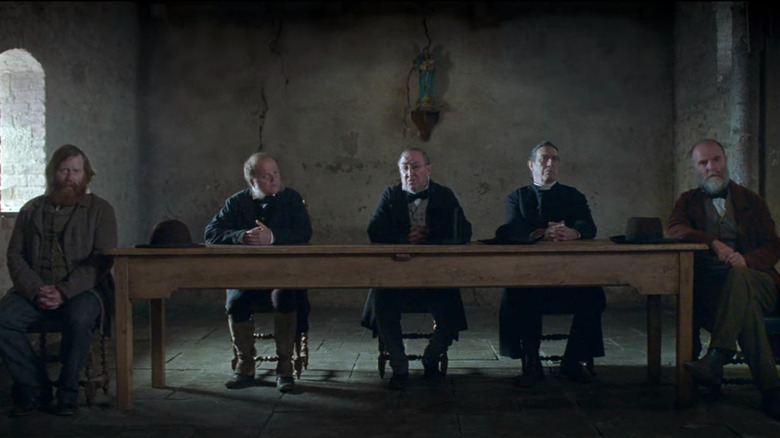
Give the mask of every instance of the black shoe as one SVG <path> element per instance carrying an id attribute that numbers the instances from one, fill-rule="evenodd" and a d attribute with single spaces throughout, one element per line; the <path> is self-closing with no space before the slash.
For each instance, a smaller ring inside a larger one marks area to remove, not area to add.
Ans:
<path id="1" fill-rule="evenodd" d="M 294 378 L 291 376 L 278 376 L 276 384 L 277 388 L 280 392 L 285 393 L 290 392 L 294 390 L 295 386 Z"/>
<path id="2" fill-rule="evenodd" d="M 9 412 L 9 417 L 21 417 L 29 415 L 33 413 L 43 406 L 38 398 L 31 398 L 29 399 L 16 401 L 13 406 Z"/>
<path id="3" fill-rule="evenodd" d="M 75 414 L 78 410 L 78 403 L 74 400 L 58 400 L 56 411 L 56 414 L 60 416 L 70 416 Z"/>
<path id="4" fill-rule="evenodd" d="M 773 419 L 780 421 L 780 387 L 765 390 L 762 395 L 762 411 L 768 416 Z"/>
<path id="5" fill-rule="evenodd" d="M 514 386 L 524 388 L 532 387 L 544 380 L 544 370 L 537 349 L 523 354 L 522 365 L 523 374 L 514 377 L 513 382 Z"/>
<path id="6" fill-rule="evenodd" d="M 395 371 L 389 381 L 388 388 L 391 390 L 405 390 L 409 377 L 409 373 L 395 373 Z"/>
<path id="7" fill-rule="evenodd" d="M 434 364 L 428 364 L 424 362 L 423 364 L 424 368 L 424 379 L 430 386 L 437 387 L 441 387 L 444 383 L 444 379 L 442 374 L 440 371 L 438 363 Z"/>
<path id="8" fill-rule="evenodd" d="M 589 371 L 577 360 L 568 360 L 564 357 L 561 361 L 560 368 L 560 374 L 575 382 L 582 383 L 591 383 L 593 379 Z"/>
<path id="9" fill-rule="evenodd" d="M 232 379 L 225 383 L 225 387 L 229 389 L 240 389 L 248 387 L 255 386 L 254 376 L 235 373 Z"/>
<path id="10" fill-rule="evenodd" d="M 531 374 L 525 374 L 514 376 L 512 381 L 514 386 L 521 388 L 529 388 L 534 386 L 544 380 L 544 373 L 533 373 Z"/>
<path id="11" fill-rule="evenodd" d="M 723 365 L 728 359 L 728 354 L 717 348 L 711 348 L 702 359 L 684 363 L 684 367 L 688 369 L 694 382 L 708 388 L 714 392 L 719 394 L 722 381 Z"/>
<path id="12" fill-rule="evenodd" d="M 33 413 L 37 410 L 46 408 L 51 402 L 53 398 L 52 395 L 51 387 L 49 386 L 40 391 L 37 396 L 29 397 L 24 397 L 19 394 L 20 398 L 15 399 L 13 406 L 9 412 L 9 416 L 14 417 L 20 417 L 29 415 Z"/>
<path id="13" fill-rule="evenodd" d="M 55 413 L 60 416 L 67 416 L 74 415 L 78 409 L 78 405 L 77 401 L 78 397 L 78 390 L 69 390 L 58 388 L 57 393 L 57 403 Z"/>

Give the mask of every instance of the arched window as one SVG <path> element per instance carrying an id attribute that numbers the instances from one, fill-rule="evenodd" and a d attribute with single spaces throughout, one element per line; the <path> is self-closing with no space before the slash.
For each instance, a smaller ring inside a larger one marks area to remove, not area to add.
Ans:
<path id="1" fill-rule="evenodd" d="M 17 212 L 25 202 L 43 193 L 45 189 L 45 97 L 45 75 L 41 65 L 28 51 L 21 49 L 11 49 L 0 54 L 0 212 Z"/>

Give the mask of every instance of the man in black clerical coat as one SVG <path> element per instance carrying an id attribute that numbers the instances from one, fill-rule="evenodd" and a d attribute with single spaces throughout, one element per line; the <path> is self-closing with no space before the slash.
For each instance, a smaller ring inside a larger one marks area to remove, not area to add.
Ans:
<path id="1" fill-rule="evenodd" d="M 604 354 L 601 320 L 601 314 L 605 308 L 605 297 L 602 287 L 546 287 L 542 288 L 506 288 L 502 295 L 499 319 L 500 355 L 512 358 L 522 358 L 523 374 L 514 378 L 515 385 L 523 387 L 530 386 L 543 379 L 544 374 L 539 355 L 540 342 L 542 333 L 542 314 L 547 313 L 573 313 L 573 318 L 569 337 L 561 365 L 561 374 L 580 382 L 591 381 L 591 376 L 581 363 Z M 532 149 L 527 163 L 533 178 L 533 184 L 522 187 L 512 192 L 506 199 L 506 223 L 496 231 L 497 239 L 507 241 L 526 241 L 534 239 L 542 239 L 548 241 L 563 241 L 594 238 L 597 231 L 585 196 L 576 189 L 556 182 L 559 161 L 558 148 L 546 140 Z M 554 277 L 557 267 L 550 265 L 550 275 Z"/>
<path id="2" fill-rule="evenodd" d="M 423 150 L 416 148 L 404 150 L 399 159 L 398 164 L 401 182 L 385 189 L 369 223 L 368 232 L 371 242 L 393 244 L 454 244 L 467 243 L 471 238 L 472 230 L 454 193 L 449 189 L 430 180 L 432 166 L 429 158 Z M 393 373 L 389 383 L 389 389 L 400 390 L 405 388 L 409 374 L 409 366 L 402 339 L 401 314 L 405 311 L 426 311 L 432 314 L 436 322 L 433 335 L 423 353 L 424 376 L 427 381 L 435 385 L 441 384 L 439 361 L 459 332 L 468 328 L 459 288 L 454 288 L 440 289 L 370 289 L 361 324 L 376 331 L 387 348 Z"/>

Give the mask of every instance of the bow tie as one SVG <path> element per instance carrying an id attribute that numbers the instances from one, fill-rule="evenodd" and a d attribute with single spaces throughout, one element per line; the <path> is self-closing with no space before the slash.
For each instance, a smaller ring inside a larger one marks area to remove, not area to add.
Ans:
<path id="1" fill-rule="evenodd" d="M 418 199 L 427 199 L 429 196 L 429 191 L 430 190 L 426 189 L 422 191 L 417 193 L 412 193 L 406 192 L 405 195 L 407 203 L 411 203 Z"/>
<path id="2" fill-rule="evenodd" d="M 727 197 L 728 191 L 729 190 L 725 189 L 715 194 L 710 194 L 708 193 L 706 194 L 708 198 L 713 199 L 719 198 L 726 199 Z"/>

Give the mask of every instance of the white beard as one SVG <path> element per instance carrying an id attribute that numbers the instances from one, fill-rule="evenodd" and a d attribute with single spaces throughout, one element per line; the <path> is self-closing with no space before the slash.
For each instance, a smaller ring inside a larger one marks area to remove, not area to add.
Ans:
<path id="1" fill-rule="evenodd" d="M 709 177 L 703 180 L 702 187 L 706 194 L 712 195 L 716 194 L 722 191 L 727 188 L 729 181 L 728 173 L 724 177 L 714 176 Z"/>

